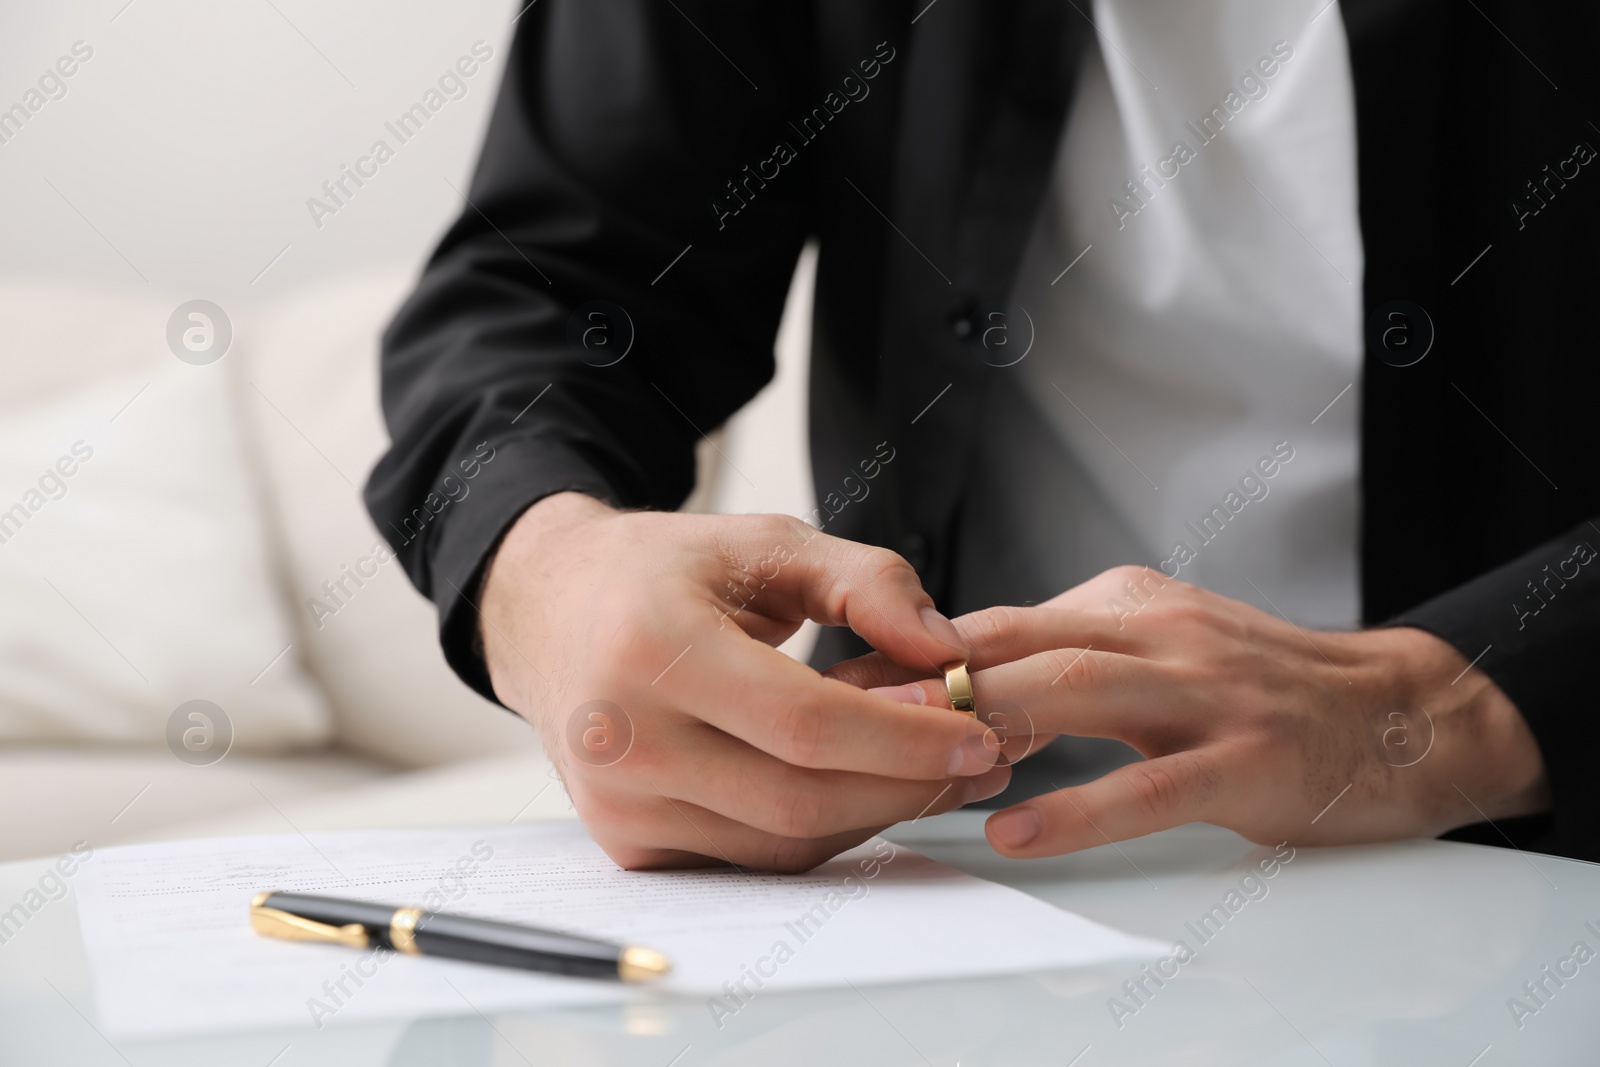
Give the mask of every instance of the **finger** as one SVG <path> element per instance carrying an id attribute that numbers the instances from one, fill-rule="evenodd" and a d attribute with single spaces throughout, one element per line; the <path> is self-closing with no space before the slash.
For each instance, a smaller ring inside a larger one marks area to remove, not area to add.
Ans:
<path id="1" fill-rule="evenodd" d="M 1209 594 L 1154 568 L 1138 565 L 1123 565 L 1108 569 L 1044 602 L 1041 606 L 1090 614 L 1101 614 L 1114 619 L 1137 614 L 1146 606 L 1159 600 Z"/>
<path id="2" fill-rule="evenodd" d="M 1096 648 L 1134 653 L 1149 646 L 1127 627 L 1124 616 L 1130 612 L 1124 602 L 1121 614 L 1095 609 L 1112 592 L 1141 605 L 1149 603 L 1162 586 L 1173 583 L 1149 568 L 1117 567 L 1036 607 L 998 606 L 958 617 L 952 622 L 969 650 L 968 667 L 977 670 L 1059 647 Z M 919 672 L 876 652 L 831 666 L 825 674 L 864 688 L 898 685 L 933 672 L 927 668 Z"/>
<path id="3" fill-rule="evenodd" d="M 1160 666 L 1139 657 L 1088 649 L 1060 648 L 975 672 L 972 676 L 974 703 L 981 717 L 993 711 L 1013 717 L 1020 711 L 1031 731 L 1127 739 L 1157 725 L 1166 733 L 1200 721 L 1186 714 L 1194 699 L 1190 691 L 1172 681 Z M 943 678 L 872 690 L 874 694 L 912 705 L 949 706 L 948 690 Z M 1020 735 L 1024 724 L 1007 722 L 1003 734 L 1008 738 Z M 1175 744 L 1189 737 L 1184 733 L 1171 736 Z"/>
<path id="4" fill-rule="evenodd" d="M 1190 751 L 1124 766 L 1088 784 L 1039 796 L 996 813 L 987 820 L 985 831 L 992 846 L 1002 854 L 1017 859 L 1057 855 L 1111 842 L 1121 841 L 1208 818 L 1221 780 L 1203 751 Z"/>
<path id="5" fill-rule="evenodd" d="M 765 524 L 739 525 L 731 547 L 745 588 L 750 588 L 750 559 L 760 557 L 753 575 L 759 596 L 752 601 L 763 614 L 786 613 L 826 625 L 847 626 L 873 646 L 897 662 L 929 671 L 967 657 L 966 645 L 955 627 L 936 608 L 911 565 L 890 550 L 825 535 L 799 520 L 784 517 Z M 779 531 L 779 545 L 768 544 Z"/>
<path id="6" fill-rule="evenodd" d="M 795 767 L 718 730 L 704 727 L 676 733 L 672 743 L 651 757 L 658 766 L 646 770 L 654 787 L 670 799 L 688 802 L 766 832 L 789 838 L 819 838 L 871 826 L 881 826 L 943 813 L 1002 792 L 1010 778 L 1010 765 L 998 765 L 978 776 L 940 781 L 912 781 L 869 775 Z"/>
<path id="7" fill-rule="evenodd" d="M 824 674 L 902 703 L 942 710 L 951 707 L 946 682 L 942 679 L 920 679 L 907 677 L 915 673 L 873 653 L 841 664 L 837 674 L 832 667 Z M 994 698 L 982 701 L 976 694 L 975 681 L 976 718 L 991 729 L 985 743 L 1005 757 L 1006 762 L 1013 764 L 1032 755 L 1057 736 L 1055 732 L 1042 732 L 1033 715 L 1023 705 Z"/>
<path id="8" fill-rule="evenodd" d="M 973 672 L 1059 648 L 1091 649 L 1130 652 L 1140 649 L 1125 627 L 1095 613 L 1051 606 L 1021 607 L 1002 605 L 961 616 L 952 621 L 971 651 L 967 664 Z M 823 674 L 862 688 L 876 689 L 923 681 L 942 686 L 942 678 L 926 679 L 931 672 L 900 665 L 877 651 L 839 663 L 827 669 Z M 906 702 L 917 703 L 908 692 Z M 942 697 L 930 703 L 944 704 Z"/>
<path id="9" fill-rule="evenodd" d="M 1014 764 L 1037 752 L 1057 736 L 1060 732 L 1042 732 L 1035 716 L 1024 705 L 996 698 L 977 682 L 980 675 L 974 675 L 974 717 L 991 729 L 986 742 L 1003 757 L 1005 763 Z M 870 689 L 874 694 L 915 706 L 931 706 L 941 709 L 950 706 L 947 685 L 940 679 Z"/>
<path id="10" fill-rule="evenodd" d="M 682 662 L 650 683 L 648 697 L 718 728 L 783 761 L 801 767 L 859 772 L 893 778 L 930 780 L 980 774 L 997 764 L 996 754 L 986 741 L 987 727 L 965 715 L 933 713 L 893 702 L 819 674 L 808 667 L 734 629 L 719 631 L 709 624 L 681 655 Z"/>
<path id="11" fill-rule="evenodd" d="M 824 677 L 832 678 L 863 689 L 892 686 L 923 679 L 929 672 L 899 665 L 880 652 L 873 652 L 851 659 L 842 661 L 822 671 Z"/>
<path id="12" fill-rule="evenodd" d="M 1106 610 L 1056 606 L 1052 604 L 1028 607 L 1001 605 L 960 616 L 953 622 L 971 649 L 969 667 L 980 669 L 1019 659 L 1051 649 L 1071 647 L 1135 653 L 1152 648 L 1149 639 L 1140 636 L 1144 628 L 1137 630 Z"/>
<path id="13" fill-rule="evenodd" d="M 838 663 L 823 671 L 824 675 L 902 702 L 917 705 L 928 703 L 941 707 L 948 705 L 947 691 L 942 680 L 928 680 L 917 677 L 918 672 L 899 666 L 877 652 Z M 1030 713 L 1020 705 L 991 701 L 979 711 L 978 718 L 994 731 L 989 740 L 991 747 L 998 745 L 1007 762 L 1014 764 L 1037 752 L 1057 737 L 1057 733 L 1041 732 Z M 899 688 L 907 683 L 928 681 L 929 685 L 913 693 Z"/>
<path id="14" fill-rule="evenodd" d="M 1019 607 L 1002 605 L 955 618 L 952 622 L 971 651 L 966 664 L 975 671 L 1058 648 L 1096 648 L 1113 651 L 1133 649 L 1133 639 L 1117 626 L 1091 612 L 1068 610 L 1056 607 Z M 922 680 L 933 671 L 904 666 L 877 651 L 832 665 L 823 674 L 859 687 L 871 689 Z"/>
<path id="15" fill-rule="evenodd" d="M 595 838 L 614 861 L 628 869 L 730 865 L 741 869 L 795 873 L 806 871 L 873 836 L 883 827 L 859 829 L 819 838 L 792 838 L 768 833 L 687 802 L 657 796 L 652 804 L 629 798 L 628 826 L 621 836 L 598 831 Z M 585 817 L 594 826 L 592 816 Z"/>
<path id="16" fill-rule="evenodd" d="M 1042 750 L 1062 734 L 1042 733 L 1030 729 L 1008 734 L 1002 726 L 991 723 L 1000 735 L 1003 743 L 1002 753 L 1010 764 L 1014 765 Z"/>

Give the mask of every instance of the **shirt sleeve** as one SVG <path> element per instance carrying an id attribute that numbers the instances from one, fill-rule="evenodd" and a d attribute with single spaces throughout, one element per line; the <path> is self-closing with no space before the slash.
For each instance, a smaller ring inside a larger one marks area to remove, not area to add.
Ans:
<path id="1" fill-rule="evenodd" d="M 1418 627 L 1446 641 L 1488 675 L 1515 704 L 1531 728 L 1542 753 L 1554 801 L 1550 816 L 1476 828 L 1453 836 L 1494 844 L 1505 844 L 1589 860 L 1600 860 L 1600 779 L 1592 766 L 1600 754 L 1600 696 L 1595 667 L 1600 651 L 1600 567 L 1595 546 L 1600 545 L 1600 519 L 1583 522 L 1507 564 L 1482 575 L 1403 614 L 1391 624 Z"/>
<path id="2" fill-rule="evenodd" d="M 487 561 L 508 526 L 529 506 L 553 492 L 577 489 L 623 507 L 676 508 L 692 487 L 695 443 L 753 396 L 773 376 L 773 342 L 793 266 L 806 234 L 812 159 L 789 159 L 775 178 L 769 169 L 795 86 L 804 84 L 812 32 L 805 4 L 751 5 L 724 0 L 544 0 L 521 15 L 475 174 L 462 196 L 461 210 L 382 340 L 382 406 L 392 442 L 364 488 L 367 507 L 413 582 L 438 607 L 442 645 L 451 667 L 480 694 L 496 699 L 477 644 L 477 590 Z"/>

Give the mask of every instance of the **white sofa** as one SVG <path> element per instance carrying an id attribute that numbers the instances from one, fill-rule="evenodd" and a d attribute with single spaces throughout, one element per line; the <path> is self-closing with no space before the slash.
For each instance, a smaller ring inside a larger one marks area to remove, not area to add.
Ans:
<path id="1" fill-rule="evenodd" d="M 381 271 L 332 281 L 234 317 L 232 346 L 219 362 L 196 367 L 173 358 L 165 338 L 171 307 L 89 292 L 6 285 L 0 292 L 0 513 L 17 504 L 29 512 L 0 533 L 0 699 L 0 860 L 64 850 L 80 839 L 93 845 L 183 835 L 566 816 L 571 810 L 528 725 L 469 691 L 448 671 L 436 644 L 434 614 L 393 560 L 378 565 L 371 553 L 378 540 L 357 491 L 385 443 L 377 398 L 376 335 L 411 282 L 409 272 Z M 800 439 L 810 258 L 806 257 L 780 342 L 780 381 L 723 432 L 722 448 L 751 480 L 721 479 L 707 461 L 690 508 L 807 512 L 810 493 Z M 180 760 L 182 730 L 197 722 L 173 712 L 195 698 L 220 707 L 234 736 L 224 756 L 213 748 Z M 78 441 L 94 453 L 67 477 L 45 477 Z M 808 634 L 787 646 L 803 654 Z"/>

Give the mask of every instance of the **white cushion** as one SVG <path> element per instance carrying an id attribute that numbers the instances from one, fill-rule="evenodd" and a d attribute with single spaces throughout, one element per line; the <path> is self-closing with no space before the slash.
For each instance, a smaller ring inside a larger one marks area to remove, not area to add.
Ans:
<path id="1" fill-rule="evenodd" d="M 359 487 L 388 443 L 379 408 L 378 341 L 380 332 L 413 283 L 411 275 L 389 272 L 327 281 L 273 305 L 242 339 L 249 421 L 269 491 L 298 638 L 297 649 L 333 701 L 337 743 L 403 766 L 424 766 L 498 753 L 538 750 L 537 736 L 523 720 L 478 696 L 455 677 L 439 649 L 435 608 L 417 593 L 395 558 L 377 564 L 374 549 L 382 542 L 361 501 Z"/>
<path id="2" fill-rule="evenodd" d="M 165 348 L 167 308 L 84 293 L 23 292 L 11 286 L 0 297 L 0 514 L 9 519 L 0 537 L 0 742 L 165 743 L 170 719 L 180 704 L 198 698 L 217 704 L 232 727 L 234 750 L 265 752 L 322 743 L 331 726 L 321 695 L 297 667 L 290 628 L 270 563 L 256 491 L 237 430 L 237 414 L 227 378 L 227 360 L 203 367 L 181 362 Z"/>
<path id="3" fill-rule="evenodd" d="M 498 825 L 577 817 L 561 782 L 541 752 L 530 751 L 401 773 L 335 790 L 306 791 L 297 796 L 272 796 L 273 804 L 242 805 L 227 812 L 167 825 L 141 836 L 149 841 L 284 832 L 291 826 L 302 832 L 455 825 Z"/>
<path id="4" fill-rule="evenodd" d="M 190 766 L 179 761 L 163 746 L 146 748 L 40 748 L 16 746 L 0 748 L 0 862 L 67 851 L 78 840 L 94 847 L 168 835 L 168 827 L 204 818 L 220 819 L 235 811 L 261 813 L 264 832 L 292 832 L 295 828 L 280 812 L 292 812 L 294 804 L 309 797 L 365 785 L 385 774 L 385 768 L 361 759 L 329 753 L 302 754 L 290 757 L 252 756 L 235 752 L 211 766 Z"/>

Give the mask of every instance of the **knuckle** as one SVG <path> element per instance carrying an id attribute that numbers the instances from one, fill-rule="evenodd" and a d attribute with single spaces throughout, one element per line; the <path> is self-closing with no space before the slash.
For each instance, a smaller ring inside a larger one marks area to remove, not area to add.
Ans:
<path id="1" fill-rule="evenodd" d="M 771 831 L 787 838 L 811 839 L 821 836 L 825 831 L 827 816 L 827 804 L 825 796 L 810 784 L 803 786 L 780 789 L 772 801 Z"/>
<path id="2" fill-rule="evenodd" d="M 660 642 L 659 636 L 644 620 L 637 608 L 621 607 L 615 610 L 608 610 L 600 617 L 612 620 L 609 631 L 601 643 L 602 652 L 590 661 L 597 670 L 613 681 L 618 681 L 624 676 L 643 671 L 658 653 Z"/>
<path id="3" fill-rule="evenodd" d="M 1170 769 L 1156 761 L 1137 765 L 1130 775 L 1130 786 L 1136 800 L 1152 818 L 1163 819 L 1178 808 L 1184 798 L 1184 786 Z"/>
<path id="4" fill-rule="evenodd" d="M 822 712 L 813 705 L 800 703 L 792 706 L 781 712 L 772 720 L 771 737 L 773 754 L 791 764 L 806 767 L 816 766 L 825 749 L 826 731 Z"/>
<path id="5" fill-rule="evenodd" d="M 1106 683 L 1108 671 L 1103 660 L 1092 650 L 1063 649 L 1044 654 L 1053 676 L 1073 694 L 1088 695 L 1100 692 Z"/>
<path id="6" fill-rule="evenodd" d="M 768 850 L 762 866 L 777 873 L 798 874 L 811 870 L 830 857 L 830 851 L 820 843 L 801 839 L 780 838 L 774 840 Z"/>
<path id="7" fill-rule="evenodd" d="M 963 617 L 958 625 L 974 648 L 991 647 L 1003 647 L 1013 642 L 1023 624 L 1023 609 L 1007 605 L 1002 605 L 975 612 Z"/>
<path id="8" fill-rule="evenodd" d="M 1120 565 L 1102 573 L 1095 580 L 1103 584 L 1114 593 L 1126 593 L 1131 589 L 1141 597 L 1148 597 L 1160 592 L 1164 597 L 1190 590 L 1194 587 L 1155 568 L 1143 565 Z"/>
<path id="9" fill-rule="evenodd" d="M 730 574 L 743 575 L 751 564 L 782 546 L 796 547 L 807 543 L 817 536 L 817 529 L 794 516 L 772 513 L 716 516 L 715 525 L 708 528 L 706 536 L 712 553 Z"/>
<path id="10" fill-rule="evenodd" d="M 1168 578 L 1162 577 L 1181 598 L 1188 598 L 1204 592 L 1201 588 L 1187 581 L 1176 578 Z"/>
<path id="11" fill-rule="evenodd" d="M 1185 595 L 1173 598 L 1170 603 L 1163 605 L 1163 613 L 1169 620 L 1188 625 L 1208 625 L 1212 623 L 1214 614 L 1208 604 L 1199 597 Z"/>
<path id="12" fill-rule="evenodd" d="M 808 542 L 817 535 L 817 529 L 809 524 L 794 516 L 785 514 L 772 514 L 760 517 L 759 531 L 763 537 L 776 543 L 791 544 Z"/>
<path id="13" fill-rule="evenodd" d="M 1218 607 L 1224 601 L 1206 589 L 1178 579 L 1169 579 L 1161 597 L 1159 605 L 1165 612 L 1186 619 L 1206 618 L 1215 615 Z"/>
<path id="14" fill-rule="evenodd" d="M 604 844 L 600 846 L 619 868 L 631 872 L 652 870 L 670 866 L 673 857 L 669 851 L 622 844 Z"/>
<path id="15" fill-rule="evenodd" d="M 614 834 L 636 825 L 640 820 L 640 811 L 637 804 L 608 789 L 580 789 L 573 792 L 573 802 L 586 826 L 607 834 Z"/>
<path id="16" fill-rule="evenodd" d="M 1137 568 L 1130 565 L 1119 565 L 1102 571 L 1084 583 L 1084 587 L 1092 589 L 1096 595 L 1120 595 L 1128 581 L 1136 581 Z"/>
<path id="17" fill-rule="evenodd" d="M 795 516 L 785 514 L 780 517 L 782 521 L 779 529 L 788 540 L 801 544 L 808 544 L 822 534 L 818 527 Z"/>
<path id="18" fill-rule="evenodd" d="M 915 571 L 905 559 L 898 554 L 888 549 L 879 547 L 870 547 L 863 552 L 857 566 L 857 574 L 867 582 L 874 584 L 891 584 L 908 580 L 920 583 Z"/>
<path id="19" fill-rule="evenodd" d="M 1302 732 L 1289 722 L 1268 720 L 1230 739 L 1230 748 L 1241 766 L 1269 766 L 1284 759 L 1286 750 L 1292 751 L 1292 747 L 1302 739 Z"/>
<path id="20" fill-rule="evenodd" d="M 1102 576 L 1119 584 L 1132 581 L 1136 584 L 1145 577 L 1149 569 L 1145 566 L 1132 564 L 1117 565 L 1104 572 Z"/>

